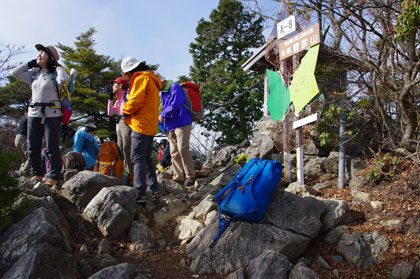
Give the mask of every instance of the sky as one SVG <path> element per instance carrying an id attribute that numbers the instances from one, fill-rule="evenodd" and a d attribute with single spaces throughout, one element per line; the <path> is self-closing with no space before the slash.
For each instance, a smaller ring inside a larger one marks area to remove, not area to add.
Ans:
<path id="1" fill-rule="evenodd" d="M 35 58 L 37 52 L 34 45 L 38 43 L 45 45 L 56 45 L 58 42 L 67 46 L 73 47 L 77 36 L 85 32 L 91 27 L 95 28 L 97 32 L 93 37 L 96 43 L 95 49 L 97 54 L 106 55 L 118 60 L 131 55 L 141 61 L 145 60 L 149 64 L 160 64 L 158 72 L 170 79 L 177 79 L 180 75 L 189 75 L 189 68 L 192 64 L 192 57 L 189 51 L 189 45 L 197 35 L 195 31 L 198 23 L 201 18 L 208 20 L 212 10 L 217 8 L 219 0 L 157 0 L 153 1 L 137 0 L 2 0 L 2 15 L 0 19 L 0 43 L 6 45 L 25 46 L 28 53 L 19 55 L 15 59 L 19 62 L 26 62 Z"/>

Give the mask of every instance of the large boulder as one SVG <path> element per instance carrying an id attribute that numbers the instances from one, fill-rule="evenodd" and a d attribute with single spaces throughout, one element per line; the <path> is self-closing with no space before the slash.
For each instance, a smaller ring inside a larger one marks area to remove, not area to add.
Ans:
<path id="1" fill-rule="evenodd" d="M 84 211 L 84 218 L 96 224 L 98 228 L 105 237 L 115 238 L 119 236 L 130 228 L 136 209 L 135 199 L 137 191 L 133 188 L 128 186 L 115 186 L 113 187 L 107 187 L 102 189 L 90 202 L 86 207 Z"/>
<path id="2" fill-rule="evenodd" d="M 341 200 L 328 199 L 324 199 L 318 198 L 318 200 L 322 202 L 326 207 L 326 210 L 321 219 L 322 224 L 322 228 L 327 231 L 328 231 L 335 227 L 339 225 L 343 225 L 349 223 L 353 220 L 347 201 Z"/>
<path id="3" fill-rule="evenodd" d="M 287 279 L 287 275 L 292 266 L 286 256 L 280 253 L 270 250 L 266 250 L 260 255 L 252 260 L 249 265 L 247 270 L 248 274 L 248 278 L 253 279 L 261 278 L 268 279 Z"/>
<path id="4" fill-rule="evenodd" d="M 266 120 L 260 122 L 254 129 L 253 134 L 253 140 L 251 146 L 246 149 L 246 153 L 249 158 L 259 158 L 272 160 L 271 155 L 274 153 L 279 153 L 276 149 L 276 143 L 274 139 L 278 138 L 277 133 L 281 126 L 282 125 L 280 121 L 274 121 L 270 119 Z"/>
<path id="5" fill-rule="evenodd" d="M 80 278 L 75 259 L 72 254 L 72 243 L 65 225 L 61 223 L 62 218 L 57 214 L 53 206 L 50 205 L 51 201 L 45 202 L 45 200 L 33 198 L 33 211 L 22 220 L 12 226 L 0 236 L 0 274 L 1 278 L 59 278 L 65 279 Z"/>
<path id="6" fill-rule="evenodd" d="M 250 223 L 239 221 L 232 222 L 229 228 L 222 234 L 213 247 L 209 248 L 213 238 L 219 229 L 216 220 L 200 232 L 187 246 L 187 254 L 194 259 L 189 269 L 193 272 L 200 274 L 207 274 L 216 273 L 222 275 L 228 274 L 249 263 L 266 250 L 271 250 L 276 251 L 285 255 L 291 260 L 301 255 L 309 244 L 310 239 L 302 235 L 278 228 L 270 225 Z"/>
<path id="7" fill-rule="evenodd" d="M 265 213 L 264 222 L 269 223 L 279 228 L 301 234 L 311 239 L 317 236 L 321 228 L 322 224 L 320 220 L 322 215 L 326 209 L 325 205 L 314 197 L 307 196 L 305 197 L 300 197 L 294 194 L 280 190 L 276 190 L 273 195 Z"/>
<path id="8" fill-rule="evenodd" d="M 77 174 L 64 183 L 62 189 L 62 195 L 67 199 L 75 204 L 81 209 L 85 207 L 91 200 L 102 188 L 117 185 L 121 182 L 119 179 L 115 177 L 107 176 L 97 172 L 87 171 L 82 171 Z"/>

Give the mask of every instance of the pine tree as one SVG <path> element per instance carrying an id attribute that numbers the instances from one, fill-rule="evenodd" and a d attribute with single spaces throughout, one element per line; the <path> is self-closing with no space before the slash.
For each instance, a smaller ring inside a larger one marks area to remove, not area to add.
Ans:
<path id="1" fill-rule="evenodd" d="M 72 94 L 72 103 L 73 115 L 72 120 L 78 125 L 90 125 L 95 126 L 100 137 L 110 136 L 115 130 L 116 118 L 107 116 L 107 102 L 108 96 L 107 92 L 110 88 L 109 81 L 114 79 L 120 75 L 119 61 L 115 61 L 109 56 L 97 54 L 94 48 L 95 44 L 93 36 L 97 31 L 93 28 L 92 28 L 76 37 L 75 47 L 66 46 L 60 43 L 57 46 L 60 50 L 61 59 L 66 69 L 76 68 L 77 74 L 75 88 Z"/>
<path id="2" fill-rule="evenodd" d="M 204 107 L 211 108 L 205 110 L 205 115 L 201 124 L 209 130 L 222 132 L 222 137 L 218 139 L 218 143 L 236 144 L 249 138 L 253 126 L 262 116 L 263 92 L 263 83 L 231 104 L 223 105 L 261 79 L 261 75 L 251 72 L 244 72 L 240 66 L 251 56 L 250 49 L 259 47 L 264 44 L 262 18 L 253 13 L 247 12 L 239 1 L 233 0 L 220 0 L 218 8 L 212 11 L 209 21 L 201 19 L 196 29 L 197 35 L 194 42 L 190 44 L 190 51 L 193 56 L 193 65 L 191 69 L 191 78 L 201 86 Z"/>

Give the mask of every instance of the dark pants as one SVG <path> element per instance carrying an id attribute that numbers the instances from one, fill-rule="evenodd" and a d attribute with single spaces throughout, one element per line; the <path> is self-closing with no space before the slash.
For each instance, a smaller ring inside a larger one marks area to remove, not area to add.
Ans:
<path id="1" fill-rule="evenodd" d="M 44 124 L 41 123 L 42 119 L 41 117 L 28 117 L 28 133 L 27 139 L 28 153 L 28 157 L 32 170 L 32 175 L 38 175 L 43 176 L 45 171 L 42 167 L 41 162 L 41 157 L 42 141 L 45 136 L 47 155 L 50 161 L 51 168 L 45 175 L 46 177 L 58 180 L 61 178 L 61 158 L 59 145 L 60 141 L 60 133 L 61 117 L 45 118 Z"/>
<path id="2" fill-rule="evenodd" d="M 162 155 L 161 161 L 160 164 L 165 168 L 171 165 L 171 159 L 170 150 L 170 146 L 171 145 L 167 144 Z"/>
<path id="3" fill-rule="evenodd" d="M 156 192 L 159 190 L 155 168 L 151 157 L 153 140 L 153 136 L 149 136 L 132 131 L 131 138 L 131 160 L 133 164 L 134 168 L 134 176 L 133 185 L 138 191 L 138 197 L 145 196 L 148 185 L 150 187 L 151 191 Z"/>

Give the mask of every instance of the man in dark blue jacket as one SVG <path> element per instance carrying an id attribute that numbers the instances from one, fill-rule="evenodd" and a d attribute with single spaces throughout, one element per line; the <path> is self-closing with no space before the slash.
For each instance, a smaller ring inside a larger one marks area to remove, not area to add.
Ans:
<path id="1" fill-rule="evenodd" d="M 71 141 L 74 141 L 73 150 L 67 154 L 64 166 L 65 169 L 87 169 L 92 170 L 96 162 L 99 151 L 99 146 L 94 136 L 95 130 L 93 127 L 86 127 L 84 131 L 82 130 L 78 130 Z"/>
<path id="2" fill-rule="evenodd" d="M 175 82 L 166 80 L 162 80 L 162 87 L 161 96 L 162 110 L 159 117 L 159 121 L 161 124 L 165 120 L 166 129 L 169 133 L 168 136 L 170 144 L 170 151 L 172 160 L 172 164 L 174 172 L 173 181 L 183 184 L 186 186 L 193 186 L 196 179 L 193 160 L 189 148 L 189 143 L 192 126 L 192 121 L 191 114 L 187 107 L 187 102 L 181 87 Z M 163 76 L 161 79 L 165 79 Z"/>

